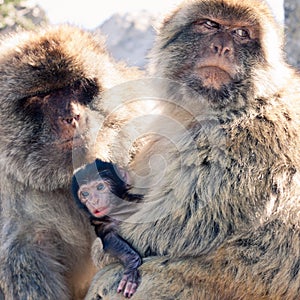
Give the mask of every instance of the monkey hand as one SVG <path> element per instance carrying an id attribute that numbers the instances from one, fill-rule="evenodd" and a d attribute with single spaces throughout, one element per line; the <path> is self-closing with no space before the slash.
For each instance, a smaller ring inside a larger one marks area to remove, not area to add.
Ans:
<path id="1" fill-rule="evenodd" d="M 119 284 L 119 285 L 117 290 L 120 294 L 123 290 L 123 294 L 126 298 L 130 298 L 136 291 L 139 284 L 140 276 L 138 269 L 130 269 L 132 270 L 125 271 L 123 275 L 122 279 Z"/>

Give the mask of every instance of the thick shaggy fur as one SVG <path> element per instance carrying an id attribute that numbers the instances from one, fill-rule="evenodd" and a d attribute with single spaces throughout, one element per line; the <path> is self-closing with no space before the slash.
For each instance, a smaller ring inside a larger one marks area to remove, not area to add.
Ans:
<path id="1" fill-rule="evenodd" d="M 281 29 L 276 24 L 267 6 L 260 0 L 189 0 L 182 3 L 177 10 L 167 17 L 159 32 L 152 54 L 151 75 L 174 80 L 161 80 L 162 99 L 169 100 L 162 114 L 182 125 L 173 127 L 160 117 L 152 125 L 151 130 L 156 133 L 163 133 L 137 155 L 132 164 L 135 174 L 147 174 L 149 159 L 162 154 L 168 163 L 156 165 L 157 176 L 137 176 L 134 181 L 138 187 L 146 187 L 145 204 L 129 223 L 122 225 L 122 234 L 145 258 L 141 268 L 142 282 L 132 299 L 191 299 L 195 300 L 218 299 L 298 299 L 300 294 L 300 173 L 300 128 L 299 124 L 300 84 L 299 78 L 291 68 L 285 64 L 282 49 Z M 211 18 L 247 21 L 260 29 L 256 54 L 245 56 L 241 61 L 240 81 L 232 86 L 228 93 L 212 100 L 212 96 L 200 88 L 195 92 L 186 77 L 175 77 L 185 66 L 185 61 L 197 53 L 197 40 L 187 40 L 190 25 L 202 18 Z M 87 297 L 94 300 L 97 294 L 103 299 L 122 299 L 114 293 L 122 272 L 118 265 L 109 265 L 97 274 Z"/>
<path id="2" fill-rule="evenodd" d="M 102 115 L 97 115 L 97 127 L 103 120 L 108 110 L 104 113 L 101 93 L 117 84 L 127 80 L 131 76 L 124 66 L 116 64 L 106 52 L 103 42 L 91 34 L 70 26 L 60 26 L 39 29 L 33 32 L 20 32 L 2 40 L 0 48 L 0 169 L 1 177 L 0 188 L 1 212 L 0 247 L 0 289 L 7 300 L 14 299 L 83 299 L 95 270 L 90 257 L 90 249 L 95 236 L 87 218 L 77 208 L 71 196 L 70 187 L 74 166 L 96 156 L 93 145 L 94 117 L 89 105 L 101 110 Z M 72 149 L 72 138 L 62 145 L 59 136 L 70 135 L 72 127 L 65 120 L 61 126 L 69 127 L 67 133 L 59 131 L 55 104 L 47 103 L 47 99 L 51 99 L 61 107 L 64 102 L 68 105 L 74 100 L 81 105 L 80 121 L 84 125 L 80 134 L 83 143 L 82 147 Z M 46 111 L 49 105 L 51 112 Z"/>

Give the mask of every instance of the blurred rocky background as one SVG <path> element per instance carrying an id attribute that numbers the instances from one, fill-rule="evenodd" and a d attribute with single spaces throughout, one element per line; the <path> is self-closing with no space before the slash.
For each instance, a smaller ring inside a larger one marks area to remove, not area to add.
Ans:
<path id="1" fill-rule="evenodd" d="M 30 29 L 37 25 L 45 24 L 47 23 L 47 19 L 44 11 L 38 6 L 29 1 L 15 0 L 0 0 L 0 33 L 2 34 L 10 32 L 15 30 L 19 27 L 23 28 Z"/>
<path id="2" fill-rule="evenodd" d="M 138 13 L 127 13 L 123 15 L 116 14 L 99 26 L 96 30 L 107 36 L 107 47 L 116 59 L 126 61 L 129 65 L 133 65 L 142 68 L 147 64 L 147 55 L 154 41 L 156 20 L 160 17 L 151 14 L 145 10 Z"/>
<path id="3" fill-rule="evenodd" d="M 100 31 L 108 37 L 107 42 L 107 47 L 116 59 L 125 61 L 130 65 L 134 65 L 143 68 L 147 63 L 147 54 L 152 45 L 154 39 L 156 25 L 161 16 L 153 15 L 146 11 L 142 11 L 138 13 L 128 13 L 123 15 L 115 14 L 94 30 L 97 32 Z M 32 1 L 24 0 L 0 0 L 0 34 L 16 30 L 18 27 L 30 29 L 37 25 L 48 24 L 46 13 L 37 5 Z M 284 0 L 285 16 L 286 46 L 287 59 L 290 63 L 300 69 L 300 0 Z"/>
<path id="4" fill-rule="evenodd" d="M 286 41 L 286 46 L 287 58 L 290 63 L 300 69 L 300 0 L 284 0 L 285 17 L 285 21 Z"/>

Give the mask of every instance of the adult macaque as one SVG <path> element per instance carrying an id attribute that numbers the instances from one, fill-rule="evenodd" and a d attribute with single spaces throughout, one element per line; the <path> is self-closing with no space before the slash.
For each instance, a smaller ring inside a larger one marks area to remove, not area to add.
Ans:
<path id="1" fill-rule="evenodd" d="M 79 207 L 83 209 L 88 213 L 91 223 L 95 228 L 96 235 L 101 239 L 104 251 L 116 257 L 123 263 L 125 268 L 123 276 L 117 290 L 120 294 L 124 289 L 123 295 L 130 298 L 135 292 L 138 286 L 140 278 L 138 268 L 141 264 L 141 259 L 138 253 L 123 239 L 118 234 L 118 227 L 124 213 L 128 213 L 131 205 L 134 211 L 131 201 L 138 202 L 142 199 L 142 195 L 134 195 L 129 192 L 128 177 L 127 172 L 113 164 L 96 159 L 93 163 L 88 164 L 76 171 L 73 176 L 72 183 L 72 190 L 73 196 Z"/>
<path id="2" fill-rule="evenodd" d="M 151 65 L 151 75 L 163 78 L 157 89 L 162 92 L 162 97 L 167 99 L 163 116 L 171 117 L 182 125 L 182 129 L 169 127 L 170 141 L 175 141 L 176 148 L 167 145 L 167 136 L 156 135 L 152 143 L 137 154 L 132 163 L 133 174 L 147 174 L 148 159 L 156 155 L 163 154 L 167 161 L 160 177 L 134 176 L 134 185 L 139 187 L 148 186 L 141 209 L 135 216 L 136 222 L 120 224 L 120 231 L 123 237 L 130 242 L 145 259 L 141 269 L 143 279 L 132 299 L 191 299 L 195 300 L 218 299 L 273 299 L 297 300 L 300 293 L 300 176 L 300 136 L 299 117 L 300 81 L 294 70 L 284 63 L 282 30 L 276 23 L 267 5 L 260 0 L 188 0 L 179 5 L 177 9 L 167 17 L 161 27 L 152 54 Z M 103 299 L 120 299 L 114 296 L 114 287 L 121 271 L 117 265 L 110 265 L 97 274 L 86 299 L 99 296 Z M 158 134 L 166 127 L 163 118 L 159 118 L 152 125 L 151 131 Z"/>
<path id="3" fill-rule="evenodd" d="M 1 175 L 0 188 L 0 223 L 0 288 L 6 300 L 61 299 L 82 299 L 96 270 L 90 256 L 91 245 L 96 237 L 86 217 L 77 209 L 70 190 L 73 168 L 95 158 L 93 136 L 92 132 L 110 112 L 107 110 L 96 117 L 90 109 L 90 105 L 103 106 L 101 92 L 136 75 L 122 65 L 116 64 L 106 52 L 103 42 L 91 34 L 70 26 L 60 26 L 39 29 L 32 32 L 20 32 L 1 41 L 0 50 L 0 171 Z"/>

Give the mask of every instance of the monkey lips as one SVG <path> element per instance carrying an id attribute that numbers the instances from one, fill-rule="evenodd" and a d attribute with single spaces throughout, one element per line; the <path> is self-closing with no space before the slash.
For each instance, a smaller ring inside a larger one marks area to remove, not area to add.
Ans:
<path id="1" fill-rule="evenodd" d="M 230 83 L 233 80 L 230 74 L 225 70 L 217 66 L 204 66 L 196 69 L 196 76 L 200 78 L 202 82 L 204 87 L 212 88 L 216 89 L 220 89 L 222 85 L 226 85 Z"/>
<path id="2" fill-rule="evenodd" d="M 110 209 L 106 207 L 99 207 L 101 208 L 93 209 L 92 212 L 93 216 L 97 217 L 98 218 L 108 215 L 108 214 L 110 211 Z"/>

